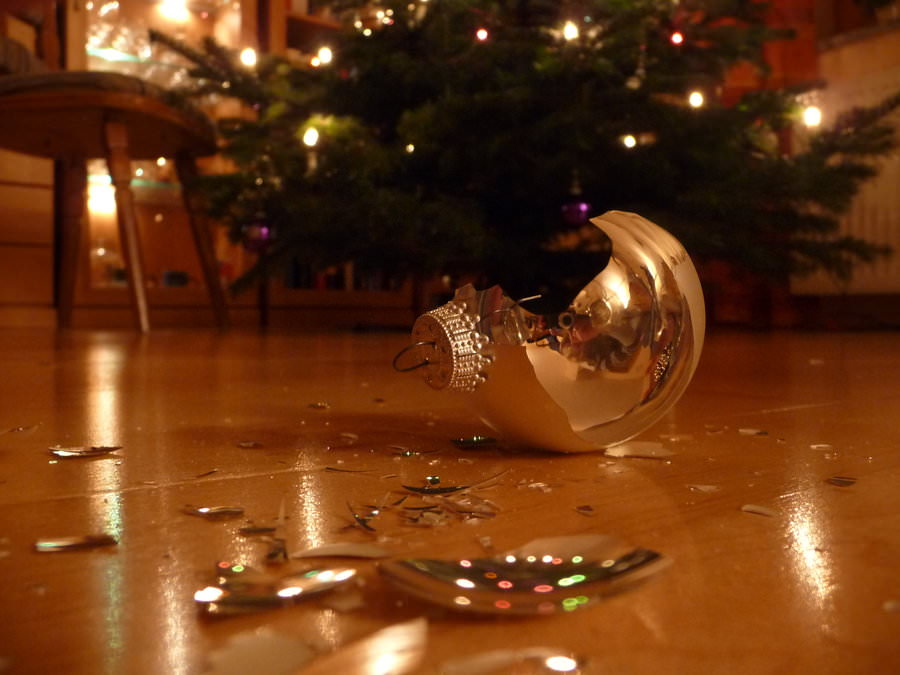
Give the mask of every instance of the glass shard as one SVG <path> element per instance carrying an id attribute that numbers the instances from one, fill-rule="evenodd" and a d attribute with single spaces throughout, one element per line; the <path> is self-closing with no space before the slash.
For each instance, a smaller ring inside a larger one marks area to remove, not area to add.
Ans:
<path id="1" fill-rule="evenodd" d="M 773 509 L 764 506 L 753 504 L 745 504 L 741 507 L 741 511 L 748 513 L 770 517 L 774 517 L 778 515 L 778 512 Z"/>
<path id="2" fill-rule="evenodd" d="M 121 449 L 123 446 L 80 446 L 74 447 L 52 446 L 47 449 L 55 456 L 64 458 L 81 457 L 93 457 L 107 455 Z"/>
<path id="3" fill-rule="evenodd" d="M 451 560 L 429 559 L 395 559 L 379 563 L 379 571 L 400 589 L 420 598 L 457 611 L 492 614 L 523 615 L 572 611 L 630 587 L 665 567 L 669 562 L 658 553 L 647 549 L 626 547 L 616 539 L 599 535 L 583 535 L 571 537 L 558 537 L 535 540 L 519 548 L 491 558 Z"/>
<path id="4" fill-rule="evenodd" d="M 198 507 L 187 505 L 183 510 L 185 514 L 210 519 L 223 519 L 240 516 L 244 514 L 244 508 L 240 506 L 208 506 Z"/>
<path id="5" fill-rule="evenodd" d="M 739 428 L 737 432 L 741 435 L 750 436 L 767 436 L 768 432 L 767 431 L 755 428 Z"/>
<path id="6" fill-rule="evenodd" d="M 34 548 L 36 552 L 56 552 L 82 550 L 87 549 L 118 545 L 116 538 L 108 534 L 90 534 L 83 536 L 39 539 L 34 544 Z"/>
<path id="7" fill-rule="evenodd" d="M 222 616 L 251 612 L 293 604 L 299 600 L 326 592 L 346 583 L 355 577 L 357 571 L 352 568 L 330 568 L 293 572 L 284 576 L 271 575 L 238 563 L 221 562 L 216 566 L 217 576 L 215 583 L 195 591 L 194 600 L 207 615 Z"/>
<path id="8" fill-rule="evenodd" d="M 826 479 L 825 482 L 835 486 L 842 487 L 848 487 L 853 485 L 856 483 L 857 479 L 853 477 L 843 476 L 833 476 Z"/>
<path id="9" fill-rule="evenodd" d="M 611 457 L 622 458 L 627 457 L 653 459 L 660 459 L 667 458 L 675 454 L 673 451 L 665 447 L 662 443 L 650 441 L 629 441 L 621 444 L 606 448 L 604 454 Z"/>
<path id="10" fill-rule="evenodd" d="M 266 626 L 232 635 L 225 644 L 211 652 L 209 656 L 209 669 L 205 671 L 206 675 L 244 675 L 248 673 L 267 674 L 295 672 L 310 661 L 317 653 L 307 643 L 294 637 L 279 633 Z"/>
<path id="11" fill-rule="evenodd" d="M 711 493 L 719 491 L 720 489 L 719 485 L 707 484 L 687 484 L 687 487 L 691 490 L 696 492 L 707 493 Z"/>
<path id="12" fill-rule="evenodd" d="M 236 442 L 236 446 L 243 449 L 258 449 L 264 447 L 262 443 L 252 440 L 244 440 Z"/>
<path id="13" fill-rule="evenodd" d="M 563 649 L 544 647 L 530 647 L 519 649 L 502 649 L 492 650 L 450 660 L 442 664 L 440 668 L 441 675 L 492 675 L 496 673 L 571 673 L 580 673 L 587 661 Z"/>
<path id="14" fill-rule="evenodd" d="M 350 673 L 362 675 L 404 675 L 418 671 L 425 655 L 428 622 L 423 617 L 389 626 L 336 651 L 316 659 L 303 671 L 303 675 L 334 675 L 340 673 Z"/>
<path id="15" fill-rule="evenodd" d="M 452 443 L 460 448 L 467 449 L 496 445 L 497 441 L 495 438 L 486 436 L 476 435 L 475 436 L 453 439 Z"/>

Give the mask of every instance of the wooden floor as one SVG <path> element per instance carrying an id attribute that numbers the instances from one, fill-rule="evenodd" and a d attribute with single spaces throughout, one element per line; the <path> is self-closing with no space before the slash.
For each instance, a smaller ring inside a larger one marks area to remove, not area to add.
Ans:
<path id="1" fill-rule="evenodd" d="M 455 395 L 429 390 L 416 375 L 393 373 L 390 359 L 407 340 L 404 334 L 273 335 L 161 332 L 142 337 L 126 333 L 7 331 L 0 340 L 0 673 L 199 673 L 239 633 L 266 626 L 328 652 L 399 621 L 425 615 L 429 627 L 426 659 L 417 672 L 438 672 L 448 662 L 489 649 L 556 648 L 588 659 L 583 672 L 635 674 L 688 673 L 899 673 L 900 654 L 900 334 L 712 334 L 692 385 L 675 410 L 640 439 L 661 442 L 675 453 L 668 460 L 554 455 L 496 447 L 459 449 L 450 440 L 486 431 Z M 537 537 L 601 532 L 662 553 L 673 563 L 647 583 L 575 612 L 523 618 L 479 618 L 438 609 L 387 586 L 371 561 L 351 561 L 365 581 L 359 602 L 335 610 L 328 598 L 231 618 L 200 617 L 193 592 L 210 583 L 217 561 L 265 567 L 266 542 L 237 533 L 245 521 L 273 524 L 284 502 L 289 551 L 338 542 L 374 542 L 398 556 L 472 558 L 510 549 Z M 495 517 L 415 527 L 388 513 L 368 521 L 375 533 L 354 526 L 348 505 L 383 504 L 386 495 L 437 474 L 444 486 L 473 484 L 499 474 L 496 487 L 480 493 L 497 507 Z M 37 539 L 102 532 L 116 537 L 118 546 L 77 552 L 35 553 Z M 188 506 L 242 505 L 245 517 L 212 522 L 182 512 Z M 122 445 L 106 457 L 62 459 L 47 452 L 53 446 Z M 769 516 L 741 510 L 748 503 L 773 510 Z"/>

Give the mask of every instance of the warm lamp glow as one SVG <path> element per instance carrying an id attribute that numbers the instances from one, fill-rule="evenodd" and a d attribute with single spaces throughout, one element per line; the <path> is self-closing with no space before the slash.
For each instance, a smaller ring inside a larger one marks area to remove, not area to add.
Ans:
<path id="1" fill-rule="evenodd" d="M 678 31 L 671 33 L 670 40 L 672 44 L 679 45 L 683 43 L 684 37 L 682 33 Z"/>
<path id="2" fill-rule="evenodd" d="M 410 143 L 405 146 L 405 151 L 410 154 L 414 152 L 415 148 L 414 144 Z"/>
<path id="3" fill-rule="evenodd" d="M 242 50 L 240 54 L 240 60 L 242 64 L 248 67 L 252 67 L 256 65 L 257 61 L 257 54 L 255 50 L 251 47 L 247 47 Z"/>
<path id="4" fill-rule="evenodd" d="M 327 46 L 322 46 L 317 53 L 317 57 L 321 65 L 322 64 L 328 64 L 332 62 L 333 58 L 333 51 Z"/>
<path id="5" fill-rule="evenodd" d="M 634 136 L 629 134 L 622 137 L 622 141 L 623 145 L 627 148 L 633 148 L 637 145 L 637 141 Z"/>
<path id="6" fill-rule="evenodd" d="M 304 133 L 302 139 L 304 144 L 309 147 L 314 147 L 318 143 L 319 137 L 319 133 L 316 128 L 310 126 Z"/>
<path id="7" fill-rule="evenodd" d="M 703 106 L 705 101 L 703 94 L 699 91 L 694 91 L 689 94 L 688 101 L 691 107 L 698 108 Z"/>
<path id="8" fill-rule="evenodd" d="M 113 186 L 108 184 L 90 184 L 88 190 L 88 208 L 91 213 L 97 213 L 112 214 L 116 212 L 115 190 Z"/>
<path id="9" fill-rule="evenodd" d="M 476 39 L 483 42 L 487 40 L 489 35 L 487 29 L 483 28 L 479 28 L 476 32 Z"/>
<path id="10" fill-rule="evenodd" d="M 803 112 L 803 122 L 808 127 L 815 127 L 820 125 L 822 121 L 822 110 L 816 106 L 807 106 Z"/>
<path id="11" fill-rule="evenodd" d="M 188 20 L 189 16 L 189 12 L 186 4 L 186 0 L 161 0 L 159 7 L 160 13 L 166 18 L 175 21 L 183 22 Z"/>
<path id="12" fill-rule="evenodd" d="M 567 41 L 576 40 L 579 36 L 579 30 L 576 24 L 571 21 L 567 21 L 563 28 L 563 36 Z"/>

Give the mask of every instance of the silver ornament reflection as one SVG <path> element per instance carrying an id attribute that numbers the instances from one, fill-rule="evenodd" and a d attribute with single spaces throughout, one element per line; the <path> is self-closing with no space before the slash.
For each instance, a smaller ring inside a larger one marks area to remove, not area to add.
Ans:
<path id="1" fill-rule="evenodd" d="M 591 220 L 612 242 L 609 263 L 573 298 L 567 310 L 552 320 L 530 312 L 496 286 L 479 292 L 469 285 L 458 290 L 452 301 L 418 318 L 412 330 L 413 344 L 394 360 L 399 370 L 418 369 L 427 383 L 434 388 L 467 392 L 480 418 L 510 441 L 538 448 L 569 452 L 589 451 L 625 442 L 657 422 L 683 394 L 698 364 L 705 331 L 705 310 L 699 278 L 687 252 L 671 234 L 637 214 L 613 211 Z M 413 367 L 399 367 L 398 358 L 414 351 L 418 359 Z"/>

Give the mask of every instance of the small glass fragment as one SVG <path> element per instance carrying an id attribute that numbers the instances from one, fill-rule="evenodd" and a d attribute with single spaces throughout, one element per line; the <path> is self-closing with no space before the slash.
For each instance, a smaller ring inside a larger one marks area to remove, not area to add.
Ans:
<path id="1" fill-rule="evenodd" d="M 217 519 L 222 519 L 240 516 L 244 514 L 244 508 L 240 506 L 226 506 L 196 507 L 188 505 L 183 508 L 184 514 L 207 518 L 212 520 Z"/>
<path id="2" fill-rule="evenodd" d="M 292 553 L 291 557 L 296 559 L 320 557 L 340 557 L 363 558 L 371 559 L 389 557 L 392 553 L 376 545 L 364 543 L 336 543 L 308 549 Z"/>
<path id="3" fill-rule="evenodd" d="M 833 476 L 826 479 L 825 478 L 825 482 L 835 486 L 842 487 L 848 487 L 853 485 L 856 483 L 857 479 L 853 477 L 843 476 Z"/>
<path id="4" fill-rule="evenodd" d="M 692 491 L 704 493 L 711 493 L 716 492 L 720 490 L 720 486 L 716 485 L 708 484 L 687 484 L 687 487 Z"/>
<path id="5" fill-rule="evenodd" d="M 586 516 L 593 516 L 597 515 L 595 509 L 590 505 L 580 505 L 575 508 L 576 512 Z"/>
<path id="6" fill-rule="evenodd" d="M 298 600 L 331 590 L 355 577 L 357 571 L 352 568 L 332 568 L 293 572 L 285 576 L 267 574 L 239 563 L 219 562 L 216 568 L 216 583 L 197 590 L 194 594 L 194 600 L 206 614 L 220 616 L 249 612 L 288 605 Z"/>
<path id="7" fill-rule="evenodd" d="M 669 562 L 656 552 L 641 548 L 631 549 L 613 538 L 600 535 L 581 535 L 535 540 L 519 548 L 491 558 L 452 560 L 428 559 L 393 559 L 379 563 L 379 571 L 400 589 L 427 601 L 458 611 L 490 614 L 529 615 L 571 611 L 630 587 L 665 567 Z"/>
<path id="8" fill-rule="evenodd" d="M 426 482 L 430 485 L 435 485 L 440 484 L 441 480 L 440 476 L 435 475 L 431 475 L 426 477 Z"/>
<path id="9" fill-rule="evenodd" d="M 347 505 L 355 522 L 366 531 L 375 532 L 375 529 L 368 523 L 373 517 L 377 516 L 379 512 L 377 510 L 365 516 L 361 515 L 354 509 L 352 505 L 348 501 Z"/>
<path id="10" fill-rule="evenodd" d="M 337 467 L 326 466 L 324 470 L 329 472 L 352 473 L 366 473 L 372 471 L 369 469 L 346 469 Z"/>
<path id="11" fill-rule="evenodd" d="M 562 649 L 545 647 L 529 647 L 520 649 L 497 649 L 453 659 L 442 664 L 439 671 L 443 675 L 491 675 L 495 673 L 516 673 L 520 672 L 535 673 L 577 673 L 588 661 Z"/>
<path id="12" fill-rule="evenodd" d="M 91 534 L 82 536 L 54 538 L 46 538 L 37 540 L 34 545 L 35 551 L 44 553 L 49 552 L 56 552 L 80 550 L 117 545 L 116 538 L 108 534 Z"/>
<path id="13" fill-rule="evenodd" d="M 0 430 L 0 435 L 11 433 L 22 434 L 29 433 L 34 431 L 41 425 L 37 424 L 33 424 L 35 425 L 13 427 L 5 430 Z"/>
<path id="14" fill-rule="evenodd" d="M 330 408 L 330 404 L 326 402 L 322 401 L 314 402 L 308 404 L 308 408 L 319 410 L 325 410 Z"/>
<path id="15" fill-rule="evenodd" d="M 496 438 L 478 435 L 454 439 L 451 442 L 458 447 L 464 449 L 468 449 L 495 445 L 497 442 Z"/>
<path id="16" fill-rule="evenodd" d="M 767 431 L 755 428 L 739 428 L 737 432 L 741 435 L 750 436 L 767 436 L 768 432 Z"/>
<path id="17" fill-rule="evenodd" d="M 195 476 L 194 478 L 197 479 L 210 476 L 218 472 L 218 469 L 211 469 L 211 470 L 201 473 Z"/>
<path id="18" fill-rule="evenodd" d="M 107 455 L 121 449 L 123 446 L 82 446 L 74 447 L 52 446 L 48 448 L 49 452 L 58 457 L 64 458 L 85 457 L 93 457 Z"/>
<path id="19" fill-rule="evenodd" d="M 204 671 L 205 675 L 245 675 L 249 673 L 266 674 L 296 672 L 310 661 L 316 654 L 312 647 L 297 638 L 279 633 L 266 626 L 232 635 L 225 644 L 209 654 L 209 669 Z"/>
<path id="20" fill-rule="evenodd" d="M 243 440 L 241 441 L 237 441 L 235 445 L 240 448 L 245 449 L 258 449 L 264 447 L 262 443 L 254 440 Z"/>
<path id="21" fill-rule="evenodd" d="M 650 441 L 630 441 L 615 446 L 609 447 L 604 450 L 604 454 L 611 457 L 622 458 L 626 457 L 652 459 L 660 459 L 669 457 L 675 454 L 673 451 L 665 447 L 662 443 Z"/>
<path id="22" fill-rule="evenodd" d="M 302 671 L 303 675 L 333 675 L 337 674 L 380 675 L 405 675 L 417 672 L 424 659 L 428 624 L 425 618 L 417 618 L 410 621 L 392 625 L 337 650 L 316 659 Z"/>
<path id="23" fill-rule="evenodd" d="M 275 533 L 277 528 L 274 526 L 256 526 L 250 525 L 248 526 L 242 527 L 237 531 L 244 536 L 255 536 Z"/>
<path id="24" fill-rule="evenodd" d="M 741 511 L 748 513 L 770 517 L 774 517 L 778 515 L 778 512 L 770 508 L 764 506 L 753 504 L 745 504 L 741 507 Z"/>
<path id="25" fill-rule="evenodd" d="M 833 446 L 831 444 L 823 443 L 815 443 L 809 445 L 810 449 L 815 450 L 828 451 L 832 450 Z"/>
<path id="26" fill-rule="evenodd" d="M 468 485 L 456 486 L 431 486 L 419 487 L 404 485 L 402 485 L 403 488 L 412 492 L 425 495 L 433 495 L 448 494 L 468 489 L 473 486 Z"/>
<path id="27" fill-rule="evenodd" d="M 350 443 L 356 443 L 359 439 L 359 435 L 355 433 L 349 432 L 340 432 L 340 437 L 344 440 Z"/>

